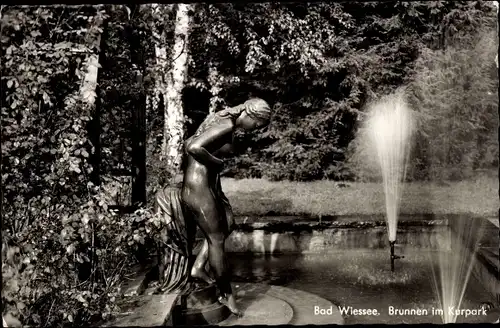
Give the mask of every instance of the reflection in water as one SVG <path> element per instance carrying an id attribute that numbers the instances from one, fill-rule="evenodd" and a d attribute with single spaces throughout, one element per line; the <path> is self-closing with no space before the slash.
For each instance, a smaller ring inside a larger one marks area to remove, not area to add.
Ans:
<path id="1" fill-rule="evenodd" d="M 264 253 L 266 252 L 265 241 L 265 234 L 264 230 L 254 230 L 252 234 L 253 239 L 252 241 L 254 245 L 254 246 L 258 252 Z"/>
<path id="2" fill-rule="evenodd" d="M 270 253 L 273 254 L 275 252 L 277 244 L 280 234 L 278 233 L 273 233 L 271 236 L 271 240 Z"/>
<path id="3" fill-rule="evenodd" d="M 337 253 L 301 255 L 269 255 L 229 254 L 235 282 L 257 282 L 290 287 L 316 294 L 340 306 L 350 306 L 361 309 L 378 309 L 380 316 L 350 316 L 345 319 L 347 324 L 396 323 L 441 323 L 441 315 L 431 315 L 432 308 L 439 308 L 439 303 L 433 290 L 432 281 L 432 266 L 438 265 L 431 260 L 435 256 L 429 256 L 430 251 L 420 250 L 406 250 L 404 259 L 400 261 L 396 272 L 391 272 L 387 262 L 387 250 L 348 250 Z M 464 299 L 463 308 L 477 308 L 485 301 L 490 301 L 491 295 L 475 278 L 471 278 Z M 394 306 L 400 309 L 429 309 L 429 315 L 413 316 L 389 315 L 389 306 Z M 469 322 L 474 323 L 485 322 L 485 316 L 474 316 L 466 318 L 458 318 L 457 322 Z"/>
<path id="4" fill-rule="evenodd" d="M 232 254 L 230 256 L 230 262 L 232 266 L 234 281 L 243 282 L 255 282 L 276 285 L 285 285 L 291 281 L 297 276 L 300 276 L 300 270 L 293 265 L 300 257 L 300 255 L 288 255 L 284 256 L 268 255 L 252 255 L 244 253 Z"/>

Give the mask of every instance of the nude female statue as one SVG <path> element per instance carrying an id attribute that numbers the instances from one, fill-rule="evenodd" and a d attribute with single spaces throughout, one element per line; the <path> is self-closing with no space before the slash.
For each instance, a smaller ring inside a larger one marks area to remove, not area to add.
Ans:
<path id="1" fill-rule="evenodd" d="M 224 160 L 215 156 L 224 156 L 229 155 L 233 138 L 233 133 L 236 129 L 253 130 L 266 126 L 270 122 L 271 110 L 269 106 L 263 99 L 253 98 L 238 106 L 220 111 L 208 116 L 198 129 L 194 135 L 185 141 L 185 150 L 187 154 L 187 161 L 185 169 L 181 197 L 186 216 L 193 220 L 203 233 L 205 238 L 204 243 L 191 269 L 191 276 L 209 283 L 214 281 L 205 270 L 205 265 L 207 261 L 221 295 L 218 301 L 228 307 L 233 314 L 240 315 L 231 286 L 224 248 L 224 242 L 232 230 L 234 221 L 231 207 L 221 188 L 219 172 L 223 169 Z M 188 233 L 193 243 L 194 232 Z"/>

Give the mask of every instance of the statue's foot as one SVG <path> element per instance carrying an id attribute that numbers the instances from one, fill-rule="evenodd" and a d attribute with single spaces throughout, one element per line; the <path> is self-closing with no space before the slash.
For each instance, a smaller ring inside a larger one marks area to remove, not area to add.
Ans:
<path id="1" fill-rule="evenodd" d="M 210 285 L 215 283 L 215 280 L 210 277 L 205 271 L 201 270 L 193 270 L 191 273 L 191 277 L 195 279 L 198 279 L 204 281 L 206 284 Z"/>
<path id="2" fill-rule="evenodd" d="M 238 317 L 242 317 L 243 315 L 243 313 L 237 308 L 236 301 L 234 295 L 229 295 L 229 297 L 218 296 L 220 297 L 218 299 L 219 303 L 220 303 L 228 308 L 231 312 L 232 313 Z"/>

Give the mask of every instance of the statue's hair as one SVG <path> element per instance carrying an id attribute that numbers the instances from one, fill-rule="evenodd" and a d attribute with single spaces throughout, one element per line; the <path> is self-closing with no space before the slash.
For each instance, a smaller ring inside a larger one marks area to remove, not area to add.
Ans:
<path id="1" fill-rule="evenodd" d="M 271 109 L 268 103 L 262 99 L 258 98 L 253 98 L 251 99 L 250 99 L 244 103 L 245 107 L 245 110 L 249 116 L 255 119 L 263 121 L 267 123 L 270 119 L 271 115 Z"/>
<path id="2" fill-rule="evenodd" d="M 234 121 L 245 111 L 249 116 L 253 118 L 267 123 L 270 119 L 271 115 L 271 109 L 267 102 L 262 99 L 258 98 L 251 98 L 244 103 L 233 107 L 227 108 L 217 112 L 208 115 L 199 127 L 196 132 L 194 136 L 198 136 L 206 130 L 211 126 L 226 118 L 229 118 Z"/>

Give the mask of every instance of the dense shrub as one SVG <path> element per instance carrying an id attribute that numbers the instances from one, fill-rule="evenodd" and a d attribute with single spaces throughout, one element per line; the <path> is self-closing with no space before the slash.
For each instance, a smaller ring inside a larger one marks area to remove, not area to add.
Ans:
<path id="1" fill-rule="evenodd" d="M 88 58 L 86 54 L 94 50 L 84 46 L 100 32 L 99 27 L 106 15 L 92 6 L 82 6 L 71 10 L 61 7 L 9 7 L 2 12 L 2 103 L 2 277 L 2 313 L 11 322 L 17 320 L 24 325 L 40 326 L 81 325 L 103 319 L 116 309 L 117 294 L 122 272 L 134 259 L 130 255 L 137 245 L 146 242 L 144 221 L 148 218 L 147 211 L 126 216 L 109 213 L 106 191 L 95 187 L 90 180 L 92 171 L 89 160 L 93 153 L 93 145 L 89 142 L 88 124 L 93 114 L 92 99 L 96 96 L 91 89 L 80 93 L 78 80 L 83 78 Z"/>
<path id="2" fill-rule="evenodd" d="M 71 213 L 62 204 L 52 209 L 49 214 L 39 213 L 12 213 L 12 208 L 5 209 L 4 217 L 10 218 L 4 222 L 4 227 L 16 226 L 23 220 L 31 220 L 29 226 L 20 227 L 13 231 L 5 228 L 2 251 L 2 266 L 3 280 L 2 293 L 3 313 L 18 318 L 24 325 L 45 326 L 57 326 L 64 324 L 82 325 L 97 322 L 110 317 L 117 307 L 123 275 L 134 261 L 131 256 L 139 244 L 145 244 L 145 226 L 138 223 L 148 218 L 147 213 L 139 212 L 127 216 L 109 213 L 104 202 L 94 199 L 80 207 L 80 212 Z M 31 203 L 34 208 L 45 208 L 42 204 Z M 100 202 L 101 206 L 94 205 Z"/>
<path id="3" fill-rule="evenodd" d="M 493 168 L 498 165 L 498 80 L 496 72 L 495 56 L 498 48 L 497 37 L 495 31 L 477 35 L 478 41 L 470 45 L 455 45 L 442 51 L 424 51 L 416 66 L 417 73 L 410 92 L 414 95 L 414 108 L 422 116 L 414 159 L 419 162 L 426 162 L 424 167 L 415 170 L 416 177 L 432 179 L 460 179 L 468 176 L 476 169 Z"/>

